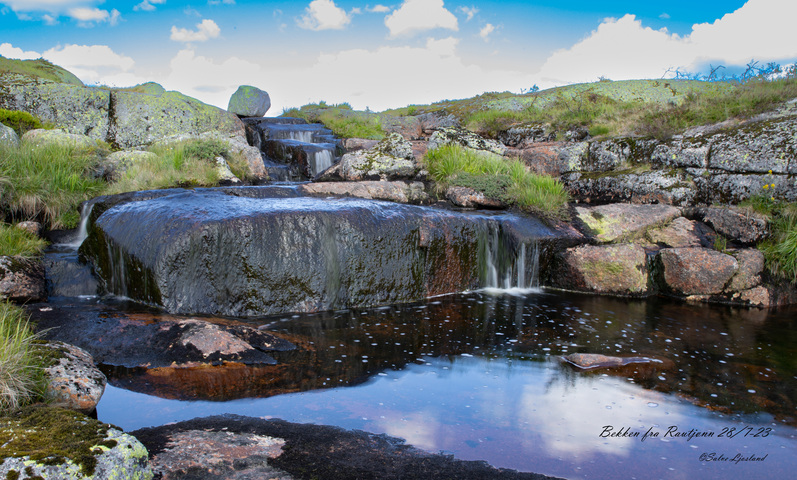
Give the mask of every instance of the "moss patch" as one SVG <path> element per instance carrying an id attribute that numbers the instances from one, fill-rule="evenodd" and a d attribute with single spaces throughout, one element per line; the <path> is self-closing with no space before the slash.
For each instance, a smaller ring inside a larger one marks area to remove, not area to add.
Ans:
<path id="1" fill-rule="evenodd" d="M 106 438 L 111 425 L 102 423 L 74 411 L 37 405 L 26 408 L 8 417 L 0 418 L 0 458 L 19 458 L 26 457 L 40 464 L 49 465 L 59 465 L 68 460 L 78 465 L 85 476 L 93 475 L 97 462 L 96 455 L 103 453 L 105 449 L 115 447 L 118 442 Z"/>

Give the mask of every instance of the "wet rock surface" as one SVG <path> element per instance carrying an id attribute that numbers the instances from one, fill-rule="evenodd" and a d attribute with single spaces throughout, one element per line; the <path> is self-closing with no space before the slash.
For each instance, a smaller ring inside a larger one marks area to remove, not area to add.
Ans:
<path id="1" fill-rule="evenodd" d="M 659 363 L 664 364 L 662 360 L 646 357 L 631 357 L 609 356 L 601 354 L 579 353 L 575 353 L 562 357 L 565 361 L 575 366 L 585 370 L 618 367 L 635 364 Z"/>
<path id="2" fill-rule="evenodd" d="M 163 460 L 174 454 L 175 439 L 185 439 L 197 432 L 206 432 L 197 436 L 198 450 L 206 451 L 208 440 L 221 444 L 219 453 L 211 458 L 205 469 L 186 467 L 184 475 L 164 476 L 164 478 L 189 478 L 200 479 L 239 478 L 243 471 L 251 470 L 284 479 L 285 472 L 293 478 L 355 479 L 359 480 L 374 479 L 423 479 L 480 480 L 487 479 L 541 479 L 553 478 L 542 475 L 495 468 L 483 462 L 457 460 L 450 456 L 430 454 L 406 445 L 402 439 L 359 431 L 348 431 L 335 427 L 291 423 L 280 420 L 268 420 L 232 415 L 224 415 L 197 419 L 166 426 L 136 430 L 133 434 L 146 446 L 161 472 L 167 468 Z M 245 460 L 238 463 L 223 454 L 227 452 L 244 452 Z M 280 454 L 276 447 L 280 440 L 285 442 Z M 228 477 L 220 477 L 215 471 L 224 472 Z M 179 472 L 181 463 L 175 463 Z M 270 468 L 278 469 L 268 474 Z"/>
<path id="3" fill-rule="evenodd" d="M 47 294 L 44 266 L 41 261 L 8 256 L 0 256 L 0 300 L 9 300 L 22 303 L 46 300 Z"/>

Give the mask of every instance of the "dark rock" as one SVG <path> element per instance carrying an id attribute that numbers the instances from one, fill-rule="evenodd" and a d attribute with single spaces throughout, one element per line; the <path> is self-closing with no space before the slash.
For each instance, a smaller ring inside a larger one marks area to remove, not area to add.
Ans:
<path id="1" fill-rule="evenodd" d="M 752 211 L 733 207 L 700 207 L 684 211 L 687 216 L 704 222 L 710 226 L 718 233 L 733 241 L 746 245 L 750 245 L 768 236 L 768 223 L 765 217 Z"/>
<path id="2" fill-rule="evenodd" d="M 734 257 L 720 252 L 704 248 L 674 248 L 661 250 L 658 256 L 661 267 L 661 273 L 663 285 L 667 290 L 679 295 L 712 295 L 721 293 L 738 269 L 738 262 Z"/>
<path id="3" fill-rule="evenodd" d="M 511 147 L 522 148 L 534 143 L 545 142 L 551 142 L 555 140 L 557 134 L 549 126 L 543 125 L 537 125 L 525 127 L 513 126 L 507 130 L 499 132 L 498 136 L 498 140 L 505 145 Z"/>
<path id="4" fill-rule="evenodd" d="M 41 261 L 7 256 L 0 256 L 0 300 L 9 300 L 21 303 L 33 302 L 46 300 L 47 294 L 44 266 Z"/>
<path id="5" fill-rule="evenodd" d="M 648 289 L 648 274 L 646 253 L 642 247 L 631 244 L 597 246 L 585 245 L 567 249 L 559 254 L 554 265 L 548 275 L 550 286 L 571 290 L 608 294 L 627 295 L 637 296 L 646 294 Z"/>
<path id="6" fill-rule="evenodd" d="M 45 394 L 49 405 L 74 410 L 89 414 L 94 411 L 104 392 L 107 380 L 104 374 L 95 366 L 93 357 L 87 352 L 79 347 L 61 342 L 51 342 L 38 347 L 43 349 L 52 350 L 53 363 L 44 369 L 48 382 Z"/>
<path id="7" fill-rule="evenodd" d="M 476 287 L 479 283 L 479 234 L 491 225 L 499 226 L 508 219 L 468 215 L 426 208 L 356 199 L 278 198 L 236 198 L 221 190 L 201 190 L 124 204 L 106 210 L 93 225 L 80 251 L 90 259 L 107 290 L 162 307 L 173 313 L 212 313 L 237 316 L 260 315 L 294 311 L 312 311 L 403 302 Z M 533 218 L 522 219 L 535 228 L 539 240 L 555 239 L 557 235 Z M 429 229 L 428 242 L 420 242 L 420 229 Z"/>
<path id="8" fill-rule="evenodd" d="M 592 207 L 579 206 L 575 208 L 577 217 L 588 229 L 588 233 L 592 235 L 600 242 L 607 243 L 637 237 L 642 237 L 649 228 L 667 223 L 679 216 L 681 212 L 678 208 L 666 205 L 610 204 Z"/>
<path id="9" fill-rule="evenodd" d="M 326 480 L 356 479 L 363 480 L 401 479 L 405 480 L 438 479 L 442 480 L 527 479 L 541 480 L 553 478 L 533 473 L 524 473 L 506 469 L 497 469 L 483 462 L 458 460 L 448 455 L 430 454 L 404 444 L 404 440 L 384 435 L 376 435 L 361 431 L 347 431 L 337 427 L 290 423 L 280 420 L 269 420 L 231 415 L 197 419 L 159 427 L 136 430 L 133 434 L 145 444 L 154 460 L 169 452 L 175 438 L 185 438 L 186 432 L 208 432 L 208 437 L 219 443 L 224 452 L 228 448 L 243 452 L 251 461 L 242 462 L 249 468 L 275 468 L 297 478 L 322 478 Z M 213 472 L 202 472 L 198 469 L 192 469 L 193 479 L 217 479 Z M 286 444 L 277 456 L 274 448 L 265 444 L 277 445 L 273 439 L 282 439 Z M 252 453 L 258 450 L 268 452 L 257 458 Z M 229 465 L 224 458 L 217 465 Z M 201 446 L 200 451 L 206 451 L 207 447 Z M 229 440 L 223 443 L 224 434 Z"/>
<path id="10" fill-rule="evenodd" d="M 499 199 L 486 197 L 483 193 L 469 187 L 451 186 L 446 190 L 446 198 L 456 206 L 466 208 L 504 209 L 508 207 L 506 203 Z"/>

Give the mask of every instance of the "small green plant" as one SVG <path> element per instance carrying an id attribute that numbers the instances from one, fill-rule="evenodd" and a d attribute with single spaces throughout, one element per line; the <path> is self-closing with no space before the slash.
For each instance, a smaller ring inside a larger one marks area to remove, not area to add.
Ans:
<path id="1" fill-rule="evenodd" d="M 20 137 L 29 130 L 45 128 L 41 121 L 36 117 L 27 112 L 12 110 L 8 110 L 0 108 L 0 123 L 1 123 L 15 130 L 15 131 Z"/>
<path id="2" fill-rule="evenodd" d="M 22 309 L 8 302 L 0 302 L 0 414 L 15 410 L 39 397 L 43 391 L 44 376 L 36 350 L 35 341 L 37 337 L 32 331 L 26 314 Z"/>
<path id="3" fill-rule="evenodd" d="M 76 226 L 79 218 L 77 207 L 81 202 L 99 194 L 105 185 L 103 181 L 93 177 L 91 173 L 98 161 L 97 153 L 67 145 L 50 144 L 45 146 L 37 146 L 24 142 L 20 147 L 0 146 L 0 180 L 3 184 L 0 193 L 0 209 L 14 217 L 28 220 L 39 219 L 51 228 L 72 228 Z"/>
<path id="4" fill-rule="evenodd" d="M 443 188 L 453 184 L 459 184 L 464 180 L 469 186 L 487 194 L 486 190 L 481 190 L 477 187 L 490 189 L 491 194 L 500 194 L 499 198 L 528 211 L 551 216 L 564 216 L 564 207 L 570 198 L 562 185 L 556 178 L 531 173 L 519 159 L 508 160 L 497 155 L 486 152 L 479 152 L 454 144 L 448 144 L 426 153 L 425 163 L 431 177 Z"/>
<path id="5" fill-rule="evenodd" d="M 46 245 L 46 241 L 24 230 L 4 223 L 0 223 L 0 255 L 7 256 L 15 256 L 25 258 L 29 258 L 38 257 L 42 255 L 43 250 Z"/>
<path id="6" fill-rule="evenodd" d="M 718 236 L 715 238 L 713 246 L 715 250 L 724 253 L 727 251 L 727 240 L 724 236 L 720 235 L 716 235 Z"/>

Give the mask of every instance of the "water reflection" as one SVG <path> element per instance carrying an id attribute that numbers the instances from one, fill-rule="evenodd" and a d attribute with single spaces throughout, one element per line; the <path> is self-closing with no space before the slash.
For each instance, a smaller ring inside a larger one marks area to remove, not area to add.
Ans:
<path id="1" fill-rule="evenodd" d="M 773 312 L 680 304 L 660 300 L 640 301 L 548 293 L 517 297 L 475 293 L 431 299 L 427 302 L 376 309 L 262 319 L 252 323 L 298 342 L 301 351 L 281 357 L 282 366 L 245 367 L 192 369 L 156 369 L 148 372 L 132 371 L 111 378 L 110 386 L 98 409 L 99 419 L 131 429 L 219 413 L 230 413 L 342 426 L 398 436 L 423 449 L 455 453 L 458 458 L 486 460 L 494 465 L 573 478 L 735 478 L 783 474 L 797 467 L 795 404 L 797 385 L 797 364 L 794 357 L 796 310 Z M 600 437 L 606 425 L 642 433 L 650 429 L 664 433 L 670 426 L 719 433 L 725 428 L 773 428 L 767 437 L 664 438 Z M 665 362 L 583 372 L 560 361 L 559 356 L 577 352 L 656 357 Z M 711 453 L 769 455 L 764 462 L 701 462 L 700 454 Z"/>

